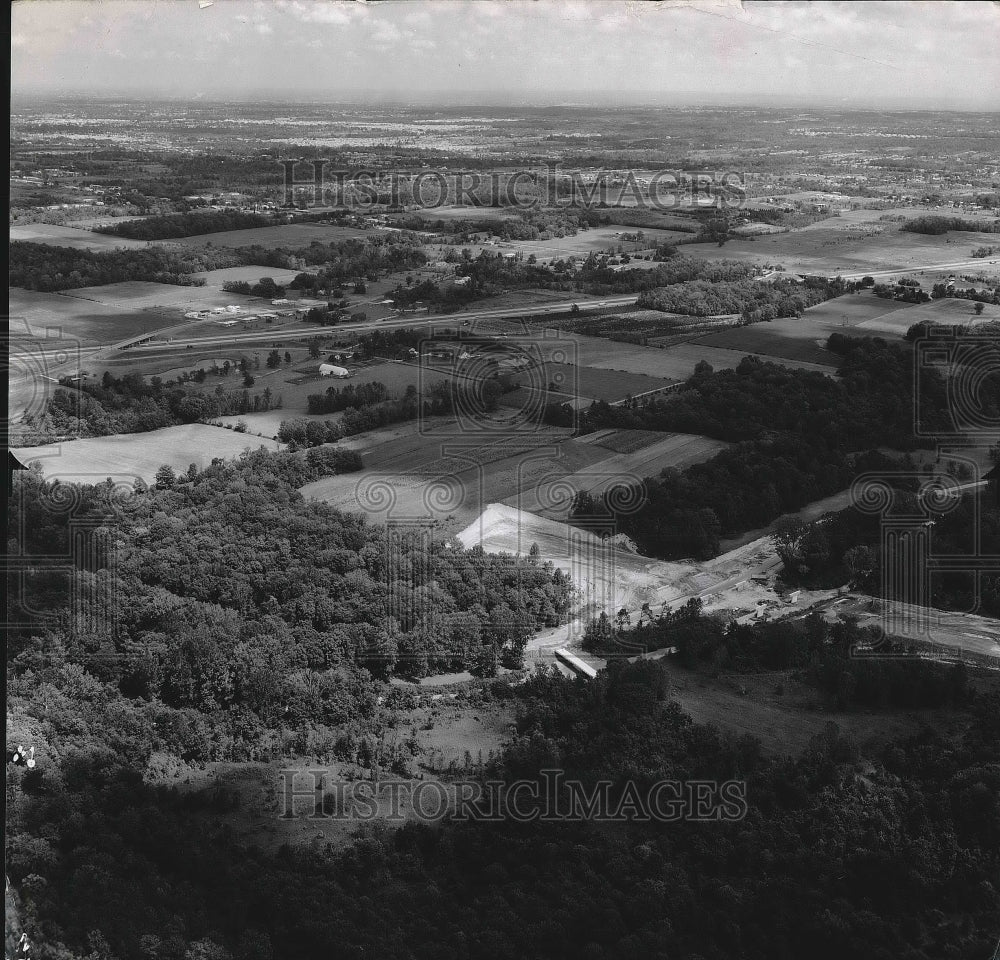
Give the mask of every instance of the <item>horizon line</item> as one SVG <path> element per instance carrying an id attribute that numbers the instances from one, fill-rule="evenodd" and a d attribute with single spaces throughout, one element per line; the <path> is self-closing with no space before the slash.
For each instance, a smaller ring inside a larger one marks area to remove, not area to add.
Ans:
<path id="1" fill-rule="evenodd" d="M 579 109 L 617 107 L 680 109 L 724 107 L 734 108 L 842 110 L 918 112 L 923 111 L 998 114 L 1000 110 L 986 105 L 957 105 L 951 97 L 936 101 L 904 97 L 877 101 L 861 100 L 820 101 L 813 98 L 790 98 L 783 95 L 710 94 L 697 91 L 676 91 L 659 97 L 630 90 L 609 91 L 599 96 L 590 91 L 557 91 L 544 101 L 530 95 L 501 91 L 471 91 L 457 97 L 454 90 L 403 94 L 396 91 L 376 91 L 331 97 L 308 95 L 293 91 L 252 91 L 223 95 L 180 94 L 162 91 L 137 94 L 129 91 L 84 91 L 77 88 L 70 90 L 10 91 L 11 107 L 19 101 L 106 101 L 188 103 L 192 105 L 231 104 L 271 104 L 315 106 L 324 104 L 350 106 L 426 106 L 503 109 Z"/>

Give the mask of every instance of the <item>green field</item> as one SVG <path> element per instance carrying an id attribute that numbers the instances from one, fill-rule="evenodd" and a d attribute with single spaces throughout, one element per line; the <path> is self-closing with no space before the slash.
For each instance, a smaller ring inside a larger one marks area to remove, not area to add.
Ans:
<path id="1" fill-rule="evenodd" d="M 677 381 L 669 378 L 655 377 L 638 373 L 605 369 L 589 366 L 551 363 L 546 363 L 544 367 L 544 385 L 554 384 L 554 392 L 588 400 L 602 400 L 613 402 L 641 394 L 664 389 Z M 540 374 L 533 374 L 527 379 L 537 383 Z"/>
<path id="2" fill-rule="evenodd" d="M 183 312 L 221 307 L 233 304 L 250 307 L 252 303 L 251 299 L 237 294 L 221 292 L 221 283 L 219 288 L 166 284 L 149 281 L 126 281 L 117 283 L 67 290 L 62 292 L 63 296 L 105 304 L 123 309 L 163 308 Z M 263 308 L 266 301 L 256 300 L 257 305 Z"/>
<path id="3" fill-rule="evenodd" d="M 296 277 L 302 271 L 294 270 L 284 270 L 279 268 L 250 265 L 225 268 L 191 274 L 193 278 L 204 279 L 206 283 L 206 288 L 221 290 L 223 283 L 230 281 L 245 281 L 252 285 L 256 283 L 263 277 L 270 277 L 279 285 L 288 283 Z"/>
<path id="4" fill-rule="evenodd" d="M 699 361 L 706 361 L 716 369 L 732 368 L 753 351 L 723 348 L 696 343 L 682 343 L 662 348 L 621 343 L 593 337 L 575 336 L 577 363 L 586 367 L 640 374 L 668 381 L 687 380 Z M 816 362 L 792 359 L 785 361 L 786 365 L 796 368 L 823 370 L 822 366 Z"/>
<path id="5" fill-rule="evenodd" d="M 968 325 L 973 326 L 979 323 L 1000 321 L 1000 304 L 983 304 L 983 311 L 980 316 L 975 313 L 975 303 L 969 300 L 954 298 L 942 298 L 925 304 L 915 305 L 908 305 L 906 309 L 884 315 L 858 324 L 854 331 L 859 335 L 904 336 L 908 328 L 917 322 L 926 322 L 948 325 Z"/>
<path id="6" fill-rule="evenodd" d="M 511 490 L 530 490 L 550 476 L 562 475 L 606 457 L 607 451 L 568 438 L 569 430 L 537 426 L 520 438 L 466 421 L 443 420 L 428 424 L 400 424 L 376 444 L 368 447 L 363 434 L 337 445 L 350 449 L 361 449 L 365 469 L 359 473 L 324 478 L 301 489 L 304 496 L 329 503 L 341 509 L 363 513 L 377 523 L 392 520 L 434 521 L 446 532 L 455 532 L 480 514 L 486 506 L 510 495 Z"/>
<path id="7" fill-rule="evenodd" d="M 48 339 L 47 330 L 57 331 L 64 339 L 74 339 L 84 346 L 109 344 L 132 336 L 154 331 L 178 322 L 176 315 L 117 304 L 80 299 L 62 294 L 23 290 L 19 288 L 9 288 L 9 314 L 12 334 L 35 340 Z"/>
<path id="8" fill-rule="evenodd" d="M 628 446 L 633 434 L 649 434 L 649 431 L 614 431 L 612 435 L 589 445 L 595 450 L 604 452 L 601 458 L 574 471 L 552 477 L 532 488 L 520 489 L 516 495 L 502 502 L 555 519 L 566 520 L 569 505 L 561 494 L 568 484 L 573 490 L 588 492 L 596 496 L 622 484 L 637 486 L 646 478 L 658 476 L 666 468 L 682 469 L 708 460 L 727 447 L 726 443 L 697 435 L 656 433 L 653 437 L 641 436 L 642 445 L 632 451 L 615 453 L 607 448 L 607 444 Z M 576 443 L 587 440 L 581 437 Z"/>
<path id="9" fill-rule="evenodd" d="M 83 483 L 98 483 L 110 477 L 117 482 L 131 483 L 138 478 L 150 483 L 161 465 L 168 464 L 178 471 L 186 470 L 192 463 L 201 468 L 209 466 L 215 457 L 230 459 L 238 456 L 245 450 L 264 446 L 272 450 L 283 447 L 272 440 L 249 436 L 219 427 L 202 424 L 191 424 L 164 428 L 146 433 L 82 439 L 12 451 L 26 466 L 38 461 L 46 478 Z"/>
<path id="10" fill-rule="evenodd" d="M 110 250 L 128 248 L 142 248 L 148 245 L 144 241 L 96 233 L 79 227 L 50 224 L 23 224 L 10 226 L 10 241 L 23 241 L 99 252 Z"/>

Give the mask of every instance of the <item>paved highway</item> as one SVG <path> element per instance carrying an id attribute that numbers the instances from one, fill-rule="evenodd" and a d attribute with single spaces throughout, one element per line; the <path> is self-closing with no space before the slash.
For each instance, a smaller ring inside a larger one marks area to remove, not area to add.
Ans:
<path id="1" fill-rule="evenodd" d="M 638 301 L 638 294 L 590 300 L 574 299 L 525 307 L 471 310 L 445 314 L 423 315 L 413 314 L 357 323 L 339 324 L 334 327 L 312 327 L 289 330 L 277 328 L 248 333 L 244 332 L 208 337 L 188 338 L 174 338 L 168 345 L 173 348 L 199 347 L 225 345 L 255 344 L 296 339 L 307 339 L 326 334 L 339 333 L 359 333 L 371 330 L 442 325 L 453 326 L 467 322 L 494 319 L 506 319 L 549 314 L 564 313 L 576 303 L 582 312 L 589 310 L 632 305 Z M 164 348 L 165 344 L 139 344 L 128 347 L 128 354 Z M 106 349 L 121 349 L 121 345 L 114 345 Z M 161 336 L 165 331 L 158 331 L 156 336 Z"/>
<path id="2" fill-rule="evenodd" d="M 854 280 L 869 276 L 875 278 L 891 276 L 901 276 L 930 271 L 958 269 L 968 267 L 981 267 L 995 265 L 994 261 L 989 261 L 982 258 L 974 258 L 948 262 L 914 266 L 889 270 L 875 271 L 871 270 L 854 273 L 844 273 L 838 274 L 845 280 Z"/>

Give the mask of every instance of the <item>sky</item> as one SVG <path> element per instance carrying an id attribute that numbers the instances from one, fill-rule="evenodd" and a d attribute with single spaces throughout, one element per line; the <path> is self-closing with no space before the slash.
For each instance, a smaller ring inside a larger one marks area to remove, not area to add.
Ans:
<path id="1" fill-rule="evenodd" d="M 708 0 L 650 3 L 627 0 L 397 0 L 391 3 L 324 0 L 19 0 L 12 6 L 12 93 L 14 97 L 59 94 L 223 100 L 290 99 L 363 102 L 384 100 L 501 103 L 711 103 L 812 104 L 817 106 L 1000 110 L 1000 3 L 908 0 L 901 2 L 771 2 Z"/>

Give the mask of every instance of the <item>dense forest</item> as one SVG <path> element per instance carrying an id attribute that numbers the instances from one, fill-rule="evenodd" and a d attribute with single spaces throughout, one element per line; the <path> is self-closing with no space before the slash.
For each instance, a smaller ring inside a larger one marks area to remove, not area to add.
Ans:
<path id="1" fill-rule="evenodd" d="M 253 452 L 232 463 L 217 461 L 204 471 L 191 470 L 179 477 L 162 470 L 155 487 L 115 501 L 110 487 L 85 488 L 78 496 L 77 521 L 84 517 L 95 527 L 95 552 L 98 557 L 112 532 L 121 553 L 109 576 L 117 578 L 119 635 L 75 639 L 80 644 L 99 643 L 95 663 L 119 684 L 146 697 L 165 695 L 174 707 L 248 706 L 251 687 L 238 683 L 224 665 L 236 645 L 252 636 L 276 636 L 269 649 L 288 659 L 282 670 L 369 667 L 380 675 L 421 676 L 429 671 L 476 666 L 485 654 L 495 652 L 506 665 L 519 666 L 524 642 L 536 628 L 556 625 L 568 607 L 569 583 L 549 565 L 425 543 L 417 535 L 401 532 L 388 548 L 386 531 L 317 503 L 306 503 L 295 489 L 319 477 L 360 468 L 357 454 L 326 447 L 295 453 Z M 29 553 L 58 553 L 67 535 L 67 520 L 51 507 L 69 492 L 30 473 L 24 478 L 11 523 L 30 529 Z M 45 596 L 46 575 L 37 582 Z"/>
<path id="2" fill-rule="evenodd" d="M 10 650 L 10 729 L 38 745 L 39 767 L 13 773 L 7 870 L 23 897 L 22 917 L 40 960 L 288 960 L 330 952 L 355 960 L 449 956 L 472 959 L 660 956 L 709 960 L 844 960 L 947 960 L 990 955 L 998 910 L 1000 706 L 995 695 L 978 697 L 952 716 L 965 719 L 953 737 L 927 725 L 914 735 L 862 746 L 830 727 L 798 758 L 764 755 L 756 742 L 693 723 L 672 700 L 669 676 L 660 663 L 615 664 L 590 683 L 541 674 L 516 687 L 495 680 L 483 695 L 510 701 L 519 714 L 512 743 L 482 774 L 489 780 L 532 784 L 539 810 L 571 809 L 568 780 L 607 797 L 606 811 L 624 811 L 622 822 L 577 815 L 525 821 L 525 817 L 372 830 L 342 851 L 322 845 L 286 847 L 273 854 L 239 839 L 223 819 L 237 797 L 223 784 L 197 795 L 146 782 L 141 775 L 154 755 L 263 757 L 284 741 L 301 756 L 357 758 L 390 766 L 382 734 L 408 707 L 406 693 L 381 684 L 367 671 L 341 665 L 342 639 L 314 643 L 254 592 L 219 605 L 194 597 L 198 586 L 168 554 L 185 550 L 182 531 L 197 502 L 179 511 L 177 534 L 161 547 L 154 542 L 174 526 L 177 505 L 201 485 L 143 496 L 130 560 L 139 561 L 122 601 L 123 626 L 143 642 L 112 644 L 60 626 L 37 638 L 20 637 Z M 746 798 L 739 817 L 695 819 L 689 801 L 651 821 L 629 815 L 629 799 L 669 784 L 683 797 L 686 786 L 729 782 Z M 364 530 L 340 517 L 323 576 L 351 561 L 357 575 L 369 562 Z M 244 509 L 265 522 L 247 543 L 239 533 L 225 550 L 249 557 L 285 508 L 241 492 L 221 521 Z M 285 543 L 313 538 L 312 526 L 294 525 Z M 39 540 L 59 535 L 39 510 Z M 258 464 L 252 479 L 273 485 L 275 476 Z M 217 527 L 195 540 L 195 562 Z M 146 585 L 167 572 L 169 589 Z M 850 639 L 844 628 L 833 628 L 834 641 Z"/>
<path id="3" fill-rule="evenodd" d="M 737 314 L 746 322 L 753 323 L 784 317 L 800 316 L 805 309 L 844 293 L 847 286 L 833 282 L 807 285 L 780 279 L 773 282 L 747 280 L 714 282 L 702 280 L 687 281 L 645 292 L 640 295 L 637 306 L 642 309 L 650 309 L 693 316 L 707 316 Z"/>
<path id="4" fill-rule="evenodd" d="M 129 281 L 148 281 L 189 286 L 202 286 L 206 281 L 189 275 L 196 272 L 240 265 L 241 260 L 228 250 L 198 250 L 178 252 L 155 247 L 97 252 L 15 240 L 9 244 L 9 282 L 11 286 L 48 292 Z"/>
<path id="5" fill-rule="evenodd" d="M 587 495 L 577 496 L 575 516 L 605 516 L 635 540 L 644 553 L 664 558 L 709 557 L 717 553 L 721 539 L 766 526 L 780 515 L 847 488 L 856 475 L 865 470 L 890 468 L 894 461 L 874 450 L 885 445 L 903 451 L 917 447 L 912 411 L 919 410 L 923 434 L 947 435 L 956 429 L 950 420 L 944 380 L 932 369 L 918 380 L 916 402 L 910 347 L 873 338 L 857 339 L 834 333 L 827 345 L 842 357 L 838 379 L 745 357 L 734 370 L 715 371 L 702 362 L 681 391 L 618 407 L 596 402 L 582 417 L 583 429 L 618 427 L 702 434 L 734 444 L 708 461 L 680 471 L 673 468 L 645 481 L 643 492 L 627 499 L 642 506 L 625 513 Z M 980 395 L 990 410 L 1000 402 L 1000 383 L 995 376 L 984 381 Z M 561 411 L 555 406 L 547 414 L 552 422 L 561 422 Z"/>
<path id="6" fill-rule="evenodd" d="M 226 231 L 268 226 L 276 223 L 272 216 L 235 210 L 196 210 L 191 212 L 149 217 L 96 227 L 93 231 L 137 240 L 148 241 L 168 240 Z"/>

